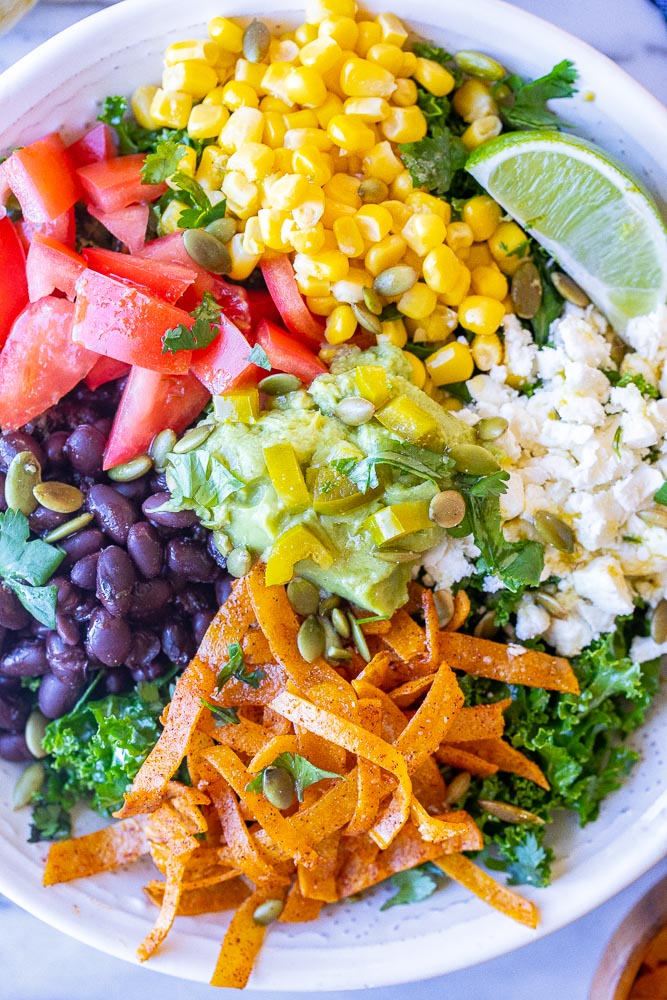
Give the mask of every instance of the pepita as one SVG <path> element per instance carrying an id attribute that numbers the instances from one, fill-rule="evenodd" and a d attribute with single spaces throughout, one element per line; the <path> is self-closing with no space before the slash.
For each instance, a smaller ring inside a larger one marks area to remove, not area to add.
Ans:
<path id="1" fill-rule="evenodd" d="M 362 294 L 363 294 L 363 300 L 366 307 L 374 316 L 379 316 L 382 312 L 384 306 L 381 298 L 377 292 L 372 287 L 364 286 Z"/>
<path id="2" fill-rule="evenodd" d="M 299 390 L 302 386 L 302 382 L 298 377 L 289 374 L 277 373 L 266 377 L 259 382 L 258 388 L 261 393 L 275 397 Z"/>
<path id="3" fill-rule="evenodd" d="M 651 617 L 650 630 L 651 637 L 656 643 L 660 645 L 667 641 L 667 600 L 663 599 L 657 605 Z"/>
<path id="4" fill-rule="evenodd" d="M 497 61 L 484 53 L 472 50 L 461 50 L 454 55 L 454 59 L 459 68 L 465 73 L 478 78 L 491 81 L 499 81 L 507 75 L 506 69 Z"/>
<path id="5" fill-rule="evenodd" d="M 535 316 L 541 305 L 543 292 L 542 283 L 538 269 L 531 261 L 526 261 L 519 266 L 512 278 L 511 287 L 511 296 L 517 316 L 529 320 Z"/>
<path id="6" fill-rule="evenodd" d="M 547 611 L 551 617 L 561 620 L 566 620 L 568 617 L 568 613 L 554 597 L 547 593 L 540 593 L 535 595 L 534 599 L 536 603 Z"/>
<path id="7" fill-rule="evenodd" d="M 33 757 L 39 759 L 48 756 L 43 746 L 43 741 L 48 721 L 40 711 L 34 710 L 29 716 L 25 726 L 24 737 L 28 748 Z"/>
<path id="8" fill-rule="evenodd" d="M 454 777 L 447 787 L 444 804 L 450 806 L 458 802 L 466 795 L 471 783 L 471 774 L 463 770 Z"/>
<path id="9" fill-rule="evenodd" d="M 590 304 L 590 299 L 584 291 L 569 275 L 559 271 L 551 271 L 550 276 L 551 280 L 557 292 L 566 300 L 577 306 L 584 308 Z"/>
<path id="10" fill-rule="evenodd" d="M 255 18 L 246 28 L 244 32 L 242 41 L 244 58 L 249 62 L 254 63 L 260 63 L 265 59 L 268 53 L 271 40 L 271 34 L 265 23 Z"/>
<path id="11" fill-rule="evenodd" d="M 455 605 L 454 598 L 450 590 L 444 589 L 440 589 L 434 592 L 434 599 L 440 628 L 444 628 L 452 618 L 455 610 Z"/>
<path id="12" fill-rule="evenodd" d="M 385 182 L 377 178 L 367 178 L 362 181 L 358 189 L 358 194 L 363 203 L 374 204 L 379 204 L 388 199 L 389 195 L 389 188 Z"/>
<path id="13" fill-rule="evenodd" d="M 319 590 L 313 583 L 300 577 L 296 577 L 288 583 L 286 590 L 287 596 L 291 606 L 295 613 L 304 617 L 315 614 L 317 612 L 320 600 L 320 595 Z"/>
<path id="14" fill-rule="evenodd" d="M 366 306 L 360 303 L 352 303 L 351 306 L 352 311 L 360 326 L 367 331 L 376 335 L 382 335 L 382 324 L 378 316 L 373 314 Z"/>
<path id="15" fill-rule="evenodd" d="M 231 550 L 227 557 L 227 571 L 232 577 L 240 578 L 246 575 L 250 570 L 252 566 L 252 557 L 250 552 L 245 547 L 236 547 Z"/>
<path id="16" fill-rule="evenodd" d="M 473 633 L 476 638 L 489 639 L 493 639 L 496 635 L 498 631 L 498 627 L 495 621 L 495 612 L 492 610 L 487 610 L 481 617 L 474 628 Z"/>
<path id="17" fill-rule="evenodd" d="M 297 635 L 297 645 L 300 653 L 304 660 L 310 664 L 322 656 L 325 650 L 325 635 L 324 628 L 318 618 L 311 614 L 305 620 L 302 624 Z"/>
<path id="18" fill-rule="evenodd" d="M 320 616 L 324 616 L 332 612 L 334 608 L 340 607 L 342 602 L 340 596 L 332 594 L 323 599 L 320 603 L 318 609 L 318 613 Z"/>
<path id="19" fill-rule="evenodd" d="M 53 529 L 43 536 L 43 541 L 49 544 L 55 543 L 74 534 L 88 525 L 94 518 L 93 513 L 87 512 L 76 517 Z"/>
<path id="20" fill-rule="evenodd" d="M 172 450 L 175 454 L 185 454 L 201 446 L 208 438 L 214 430 L 214 425 L 207 423 L 203 423 L 186 431 L 173 447 Z"/>
<path id="21" fill-rule="evenodd" d="M 462 494 L 455 490 L 445 490 L 435 495 L 432 499 L 429 506 L 429 518 L 444 529 L 454 527 L 462 522 L 466 513 L 466 504 Z"/>
<path id="22" fill-rule="evenodd" d="M 482 441 L 489 442 L 497 440 L 508 428 L 508 422 L 505 418 L 499 417 L 481 419 L 476 428 L 478 438 Z"/>
<path id="23" fill-rule="evenodd" d="M 237 225 L 236 220 L 230 217 L 223 218 L 214 220 L 205 227 L 205 231 L 212 235 L 223 244 L 228 243 L 236 233 L 237 229 Z"/>
<path id="24" fill-rule="evenodd" d="M 336 417 L 348 426 L 360 426 L 367 423 L 372 419 L 375 412 L 375 408 L 372 402 L 363 398 L 350 396 L 341 400 L 334 410 Z"/>
<path id="25" fill-rule="evenodd" d="M 407 265 L 397 265 L 380 272 L 375 278 L 373 284 L 373 289 L 378 293 L 386 297 L 400 296 L 413 287 L 417 281 L 418 275 L 414 268 Z"/>
<path id="26" fill-rule="evenodd" d="M 353 641 L 356 649 L 359 654 L 366 663 L 370 662 L 371 656 L 365 636 L 361 627 L 353 615 L 349 614 L 348 619 L 350 625 L 351 635 Z"/>
<path id="27" fill-rule="evenodd" d="M 253 919 L 255 923 L 261 926 L 267 926 L 279 918 L 283 910 L 284 904 L 282 900 L 276 899 L 269 899 L 258 906 L 253 913 Z"/>
<path id="28" fill-rule="evenodd" d="M 340 608 L 334 608 L 331 615 L 331 618 L 333 626 L 336 631 L 342 638 L 347 639 L 350 637 L 350 625 L 346 616 Z"/>
<path id="29" fill-rule="evenodd" d="M 187 253 L 193 261 L 201 267 L 215 274 L 227 274 L 231 269 L 231 257 L 229 251 L 225 245 L 211 233 L 201 229 L 186 229 L 183 235 L 183 244 Z"/>
<path id="30" fill-rule="evenodd" d="M 329 662 L 337 663 L 346 661 L 351 659 L 351 653 L 340 645 L 340 638 L 329 620 L 320 620 L 324 631 L 325 641 L 325 659 Z"/>
<path id="31" fill-rule="evenodd" d="M 118 482 L 130 482 L 136 480 L 150 471 L 153 467 L 153 461 L 149 454 L 138 456 L 130 461 L 109 469 L 107 474 L 111 480 Z"/>
<path id="32" fill-rule="evenodd" d="M 33 513 L 38 506 L 38 502 L 34 495 L 34 488 L 41 482 L 41 465 L 31 450 L 16 453 L 9 466 L 6 474 L 5 485 L 5 498 L 8 508 L 23 513 L 26 517 Z"/>
<path id="33" fill-rule="evenodd" d="M 563 552 L 572 553 L 574 549 L 575 539 L 574 533 L 570 527 L 556 515 L 548 511 L 543 510 L 535 512 L 533 518 L 536 530 L 542 541 Z"/>
<path id="34" fill-rule="evenodd" d="M 544 825 L 544 819 L 531 812 L 508 803 L 494 800 L 479 799 L 478 804 L 488 813 L 505 822 L 514 823 L 524 823 Z"/>
<path id="35" fill-rule="evenodd" d="M 50 481 L 41 483 L 33 488 L 33 495 L 41 506 L 58 513 L 74 513 L 82 507 L 84 500 L 84 495 L 78 488 L 64 483 Z"/>
<path id="36" fill-rule="evenodd" d="M 478 445 L 461 444 L 452 446 L 449 451 L 449 455 L 455 463 L 458 471 L 471 475 L 480 476 L 490 475 L 500 470 L 500 466 L 493 455 L 485 448 Z"/>
<path id="37" fill-rule="evenodd" d="M 165 471 L 166 466 L 166 457 L 168 453 L 172 451 L 177 442 L 177 436 L 172 429 L 168 428 L 155 435 L 150 445 L 148 453 L 152 459 L 156 471 L 160 473 Z"/>
<path id="38" fill-rule="evenodd" d="M 295 795 L 295 786 L 293 778 L 285 768 L 280 766 L 269 766 L 264 769 L 262 776 L 262 792 L 271 805 L 280 810 L 288 809 L 293 804 Z"/>
<path id="39" fill-rule="evenodd" d="M 27 766 L 22 772 L 17 780 L 13 790 L 12 799 L 12 809 L 16 811 L 30 804 L 34 796 L 41 790 L 45 777 L 45 767 L 41 762 L 36 761 Z"/>

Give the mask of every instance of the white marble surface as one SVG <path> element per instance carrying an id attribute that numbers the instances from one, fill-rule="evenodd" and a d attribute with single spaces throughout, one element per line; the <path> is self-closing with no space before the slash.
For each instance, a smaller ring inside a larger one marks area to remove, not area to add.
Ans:
<path id="1" fill-rule="evenodd" d="M 443 996 L 464 1000 L 532 1000 L 539 995 L 550 998 L 563 993 L 570 1000 L 586 1000 L 594 971 L 613 929 L 648 887 L 667 873 L 667 858 L 631 887 L 574 925 L 518 952 L 468 970 L 420 984 L 366 991 L 373 1000 L 434 1000 Z M 0 1000 L 144 1000 L 158 992 L 162 1000 L 199 1000 L 216 995 L 210 988 L 157 977 L 147 969 L 131 966 L 95 952 L 65 937 L 0 899 Z M 646 0 L 515 0 L 516 5 L 536 13 L 581 37 L 614 59 L 656 96 L 667 103 L 667 28 L 661 14 Z M 0 71 L 31 50 L 36 44 L 77 20 L 105 6 L 105 2 L 44 1 L 0 40 Z M 257 993 L 257 1000 L 277 999 L 277 994 Z M 331 1000 L 340 1000 L 349 994 L 331 993 Z"/>

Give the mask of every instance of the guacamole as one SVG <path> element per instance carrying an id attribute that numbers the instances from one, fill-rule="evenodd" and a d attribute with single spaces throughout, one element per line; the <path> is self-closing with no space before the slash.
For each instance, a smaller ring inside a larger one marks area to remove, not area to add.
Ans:
<path id="1" fill-rule="evenodd" d="M 260 411 L 257 389 L 241 389 L 215 399 L 213 412 L 202 422 L 212 430 L 198 449 L 168 456 L 167 479 L 172 495 L 170 509 L 195 509 L 203 524 L 218 531 L 222 546 L 244 548 L 267 563 L 267 583 L 284 583 L 297 574 L 375 614 L 390 615 L 407 600 L 407 584 L 420 554 L 440 541 L 445 531 L 427 516 L 431 499 L 448 485 L 452 463 L 445 455 L 449 447 L 474 441 L 473 430 L 441 407 L 411 381 L 412 368 L 399 350 L 382 345 L 362 352 L 351 347 L 332 364 L 330 372 L 315 379 L 309 388 L 269 399 Z M 351 399 L 368 411 L 364 423 L 347 422 Z"/>

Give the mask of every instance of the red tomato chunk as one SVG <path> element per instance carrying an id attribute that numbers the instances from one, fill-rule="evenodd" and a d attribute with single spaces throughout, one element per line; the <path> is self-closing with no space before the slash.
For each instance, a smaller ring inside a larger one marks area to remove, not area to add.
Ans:
<path id="1" fill-rule="evenodd" d="M 57 132 L 13 152 L 4 165 L 4 171 L 9 186 L 20 204 L 24 218 L 33 223 L 51 222 L 70 209 L 80 197 L 80 188 L 65 145 Z"/>
<path id="2" fill-rule="evenodd" d="M 154 261 L 140 257 L 92 247 L 84 249 L 83 254 L 90 268 L 100 273 L 142 286 L 157 296 L 171 303 L 176 302 L 196 279 L 196 272 L 180 264 Z"/>
<path id="3" fill-rule="evenodd" d="M 317 376 L 327 372 L 327 368 L 314 353 L 301 343 L 297 341 L 285 330 L 269 320 L 263 319 L 258 325 L 256 331 L 256 341 L 265 351 L 273 368 L 279 371 L 296 375 L 308 386 Z"/>
<path id="4" fill-rule="evenodd" d="M 6 216 L 0 219 L 0 349 L 6 340 L 14 321 L 28 301 L 28 288 L 26 274 L 26 262 L 25 253 L 16 229 L 10 219 Z"/>
<path id="5" fill-rule="evenodd" d="M 51 294 L 56 290 L 63 292 L 70 301 L 74 301 L 76 281 L 87 265 L 83 257 L 51 237 L 35 233 L 31 242 L 26 264 L 28 287 L 30 302 Z"/>
<path id="6" fill-rule="evenodd" d="M 220 394 L 237 386 L 260 380 L 267 373 L 247 360 L 251 349 L 248 342 L 236 325 L 223 314 L 221 318 L 219 334 L 209 347 L 193 352 L 191 370 L 212 394 Z"/>
<path id="7" fill-rule="evenodd" d="M 142 154 L 134 154 L 92 163 L 76 170 L 87 199 L 105 212 L 113 212 L 139 202 L 152 202 L 162 195 L 167 189 L 166 183 L 152 184 L 142 184 L 141 170 L 146 157 Z"/>

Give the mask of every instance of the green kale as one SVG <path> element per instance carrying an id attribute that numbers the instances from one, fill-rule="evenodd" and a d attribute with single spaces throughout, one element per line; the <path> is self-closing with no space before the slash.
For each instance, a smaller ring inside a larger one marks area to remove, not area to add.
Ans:
<path id="1" fill-rule="evenodd" d="M 10 509 L 0 515 L 0 577 L 13 592 L 30 615 L 42 624 L 52 629 L 56 627 L 55 615 L 56 609 L 57 587 L 44 585 L 53 575 L 65 556 L 63 551 L 39 539 L 29 541 L 30 529 L 27 517 L 19 511 Z"/>
<path id="2" fill-rule="evenodd" d="M 210 293 L 206 290 L 201 302 L 191 313 L 195 321 L 191 328 L 184 324 L 168 329 L 162 337 L 162 354 L 175 353 L 182 350 L 189 350 L 202 349 L 210 345 L 220 332 L 221 308 Z"/>
<path id="3" fill-rule="evenodd" d="M 399 152 L 405 166 L 408 170 L 416 187 L 424 186 L 434 195 L 443 196 L 448 193 L 456 173 L 464 169 L 467 159 L 468 153 L 461 139 L 453 133 L 449 127 L 438 124 L 429 129 L 429 133 L 421 140 L 399 145 Z"/>
<path id="4" fill-rule="evenodd" d="M 546 105 L 547 100 L 570 97 L 576 93 L 577 89 L 574 85 L 577 78 L 577 70 L 571 61 L 563 60 L 552 68 L 549 73 L 533 81 L 526 82 L 516 75 L 507 76 L 502 82 L 512 92 L 506 106 L 501 106 L 501 114 L 506 125 L 515 129 L 560 129 L 566 126 Z"/>

